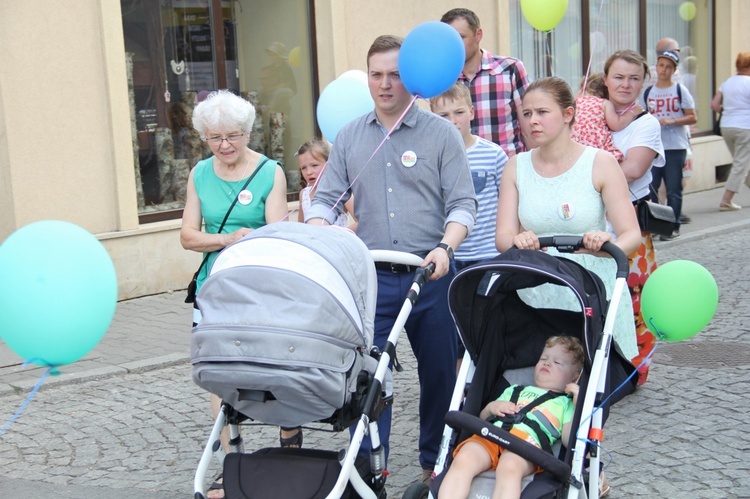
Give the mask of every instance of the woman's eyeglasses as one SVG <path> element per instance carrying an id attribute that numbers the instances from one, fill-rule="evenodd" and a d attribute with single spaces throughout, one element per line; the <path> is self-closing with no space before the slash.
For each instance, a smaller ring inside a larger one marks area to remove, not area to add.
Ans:
<path id="1" fill-rule="evenodd" d="M 234 133 L 224 136 L 217 135 L 206 137 L 205 139 L 209 144 L 214 145 L 221 145 L 223 142 L 225 140 L 231 144 L 235 144 L 241 142 L 245 137 L 245 133 Z"/>

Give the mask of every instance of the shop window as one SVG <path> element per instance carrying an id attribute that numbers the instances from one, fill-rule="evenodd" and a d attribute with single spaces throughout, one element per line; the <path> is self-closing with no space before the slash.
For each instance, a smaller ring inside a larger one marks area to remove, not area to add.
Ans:
<path id="1" fill-rule="evenodd" d="M 185 188 L 190 169 L 200 160 L 210 155 L 210 149 L 192 128 L 191 117 L 194 106 L 212 91 L 226 88 L 246 98 L 256 106 L 257 119 L 250 136 L 249 147 L 281 162 L 285 168 L 289 193 L 292 197 L 299 189 L 299 176 L 294 155 L 298 146 L 314 133 L 313 96 L 316 92 L 312 75 L 310 23 L 311 13 L 307 0 L 280 0 L 276 2 L 260 2 L 249 0 L 121 0 L 122 18 L 128 69 L 133 135 L 135 172 L 139 214 L 142 222 L 179 217 L 184 204 Z"/>
<path id="2" fill-rule="evenodd" d="M 649 63 L 654 66 L 656 62 L 655 44 L 661 39 L 667 37 L 675 39 L 680 45 L 680 62 L 675 79 L 680 81 L 690 92 L 695 102 L 698 123 L 692 127 L 694 133 L 712 130 L 713 113 L 710 108 L 710 102 L 713 96 L 712 31 L 711 2 L 706 0 L 702 1 L 686 2 L 682 0 L 665 0 L 651 1 L 647 1 L 647 55 Z M 652 80 L 657 79 L 654 73 Z"/>
<path id="3" fill-rule="evenodd" d="M 576 93 L 590 62 L 592 72 L 602 72 L 605 60 L 616 50 L 632 49 L 642 53 L 653 66 L 656 59 L 655 47 L 658 40 L 667 37 L 677 40 L 681 48 L 681 63 L 679 68 L 683 82 L 695 98 L 698 123 L 693 129 L 694 134 L 711 129 L 712 115 L 709 106 L 712 95 L 713 68 L 712 59 L 712 0 L 689 2 L 682 0 L 588 0 L 570 1 L 564 19 L 549 33 L 538 32 L 524 19 L 520 6 L 520 0 L 511 0 L 509 5 L 511 20 L 511 55 L 522 60 L 531 80 L 552 75 L 564 78 Z"/>

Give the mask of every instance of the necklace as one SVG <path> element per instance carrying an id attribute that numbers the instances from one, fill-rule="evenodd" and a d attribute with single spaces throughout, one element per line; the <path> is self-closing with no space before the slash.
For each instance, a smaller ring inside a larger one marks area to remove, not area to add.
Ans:
<path id="1" fill-rule="evenodd" d="M 562 154 L 557 155 L 561 160 L 553 164 L 545 162 L 545 161 L 541 156 L 541 150 L 539 150 L 539 155 L 538 162 L 534 164 L 537 166 L 542 177 L 547 178 L 551 178 L 562 174 L 569 170 L 571 166 L 575 163 L 576 149 L 567 148 L 567 150 Z M 549 167 L 549 172 L 545 167 Z"/>
<path id="2" fill-rule="evenodd" d="M 219 177 L 226 185 L 229 188 L 228 195 L 230 198 L 234 198 L 236 194 L 235 191 L 238 182 L 245 178 L 245 176 L 248 170 L 249 166 L 251 162 L 251 158 L 249 158 L 245 168 L 241 176 L 238 180 L 234 181 L 235 185 L 230 184 L 230 181 L 225 180 Z"/>

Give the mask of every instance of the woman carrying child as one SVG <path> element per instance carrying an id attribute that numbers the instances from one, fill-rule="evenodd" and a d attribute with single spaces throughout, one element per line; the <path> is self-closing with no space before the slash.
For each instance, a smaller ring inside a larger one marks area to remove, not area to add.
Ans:
<path id="1" fill-rule="evenodd" d="M 649 198 L 653 170 L 665 166 L 665 156 L 661 136 L 661 128 L 657 119 L 644 111 L 625 128 L 612 134 L 615 145 L 622 151 L 625 157 L 620 165 L 627 181 L 631 200 L 634 205 L 640 200 Z M 637 334 L 638 355 L 631 358 L 631 362 L 638 367 L 639 374 L 638 383 L 643 385 L 647 378 L 650 362 L 650 354 L 653 350 L 655 338 L 642 319 L 640 312 L 640 301 L 642 289 L 651 273 L 657 269 L 656 254 L 651 234 L 644 231 L 641 235 L 641 242 L 636 251 L 629 254 L 630 265 L 628 283 L 633 305 L 633 317 Z M 619 113 L 624 113 L 633 108 L 642 92 L 645 79 L 650 75 L 649 65 L 639 53 L 628 49 L 615 52 L 606 61 L 604 67 L 604 78 L 608 99 Z"/>
<path id="2" fill-rule="evenodd" d="M 579 96 L 575 100 L 576 105 L 575 116 L 572 129 L 571 138 L 578 143 L 607 151 L 613 155 L 618 162 L 624 160 L 624 155 L 614 144 L 612 132 L 621 131 L 631 123 L 633 119 L 645 110 L 637 104 L 622 113 L 618 113 L 611 102 L 606 99 L 607 93 L 602 73 L 594 73 L 583 79 Z"/>

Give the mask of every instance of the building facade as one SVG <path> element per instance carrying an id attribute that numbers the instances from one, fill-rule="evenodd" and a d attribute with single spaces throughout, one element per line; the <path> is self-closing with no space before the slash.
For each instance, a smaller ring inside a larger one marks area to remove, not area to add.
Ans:
<path id="1" fill-rule="evenodd" d="M 405 35 L 419 23 L 436 19 L 455 6 L 469 7 L 480 16 L 484 33 L 482 48 L 522 59 L 532 79 L 550 74 L 563 77 L 575 88 L 591 62 L 591 71 L 599 71 L 608 54 L 623 48 L 636 49 L 654 63 L 656 40 L 669 35 L 682 46 L 681 72 L 693 86 L 699 121 L 692 134 L 693 174 L 685 186 L 688 192 L 721 186 L 732 162 L 722 139 L 710 133 L 713 116 L 708 105 L 718 85 L 733 73 L 736 53 L 750 48 L 750 33 L 743 28 L 750 15 L 750 2 L 739 0 L 569 0 L 565 18 L 549 33 L 536 32 L 523 17 L 519 0 L 472 0 L 459 5 L 443 0 L 405 2 L 395 0 L 86 0 L 68 1 L 0 2 L 0 242 L 21 226 L 46 218 L 73 221 L 96 235 L 109 251 L 117 268 L 120 299 L 184 288 L 201 259 L 199 254 L 182 250 L 179 241 L 180 214 L 188 171 L 207 152 L 188 120 L 193 106 L 207 91 L 227 87 L 256 103 L 260 116 L 250 146 L 282 161 L 287 173 L 290 209 L 295 207 L 299 181 L 294 154 L 300 144 L 316 133 L 315 102 L 322 89 L 346 70 L 366 70 L 366 52 L 372 40 L 380 34 Z"/>

